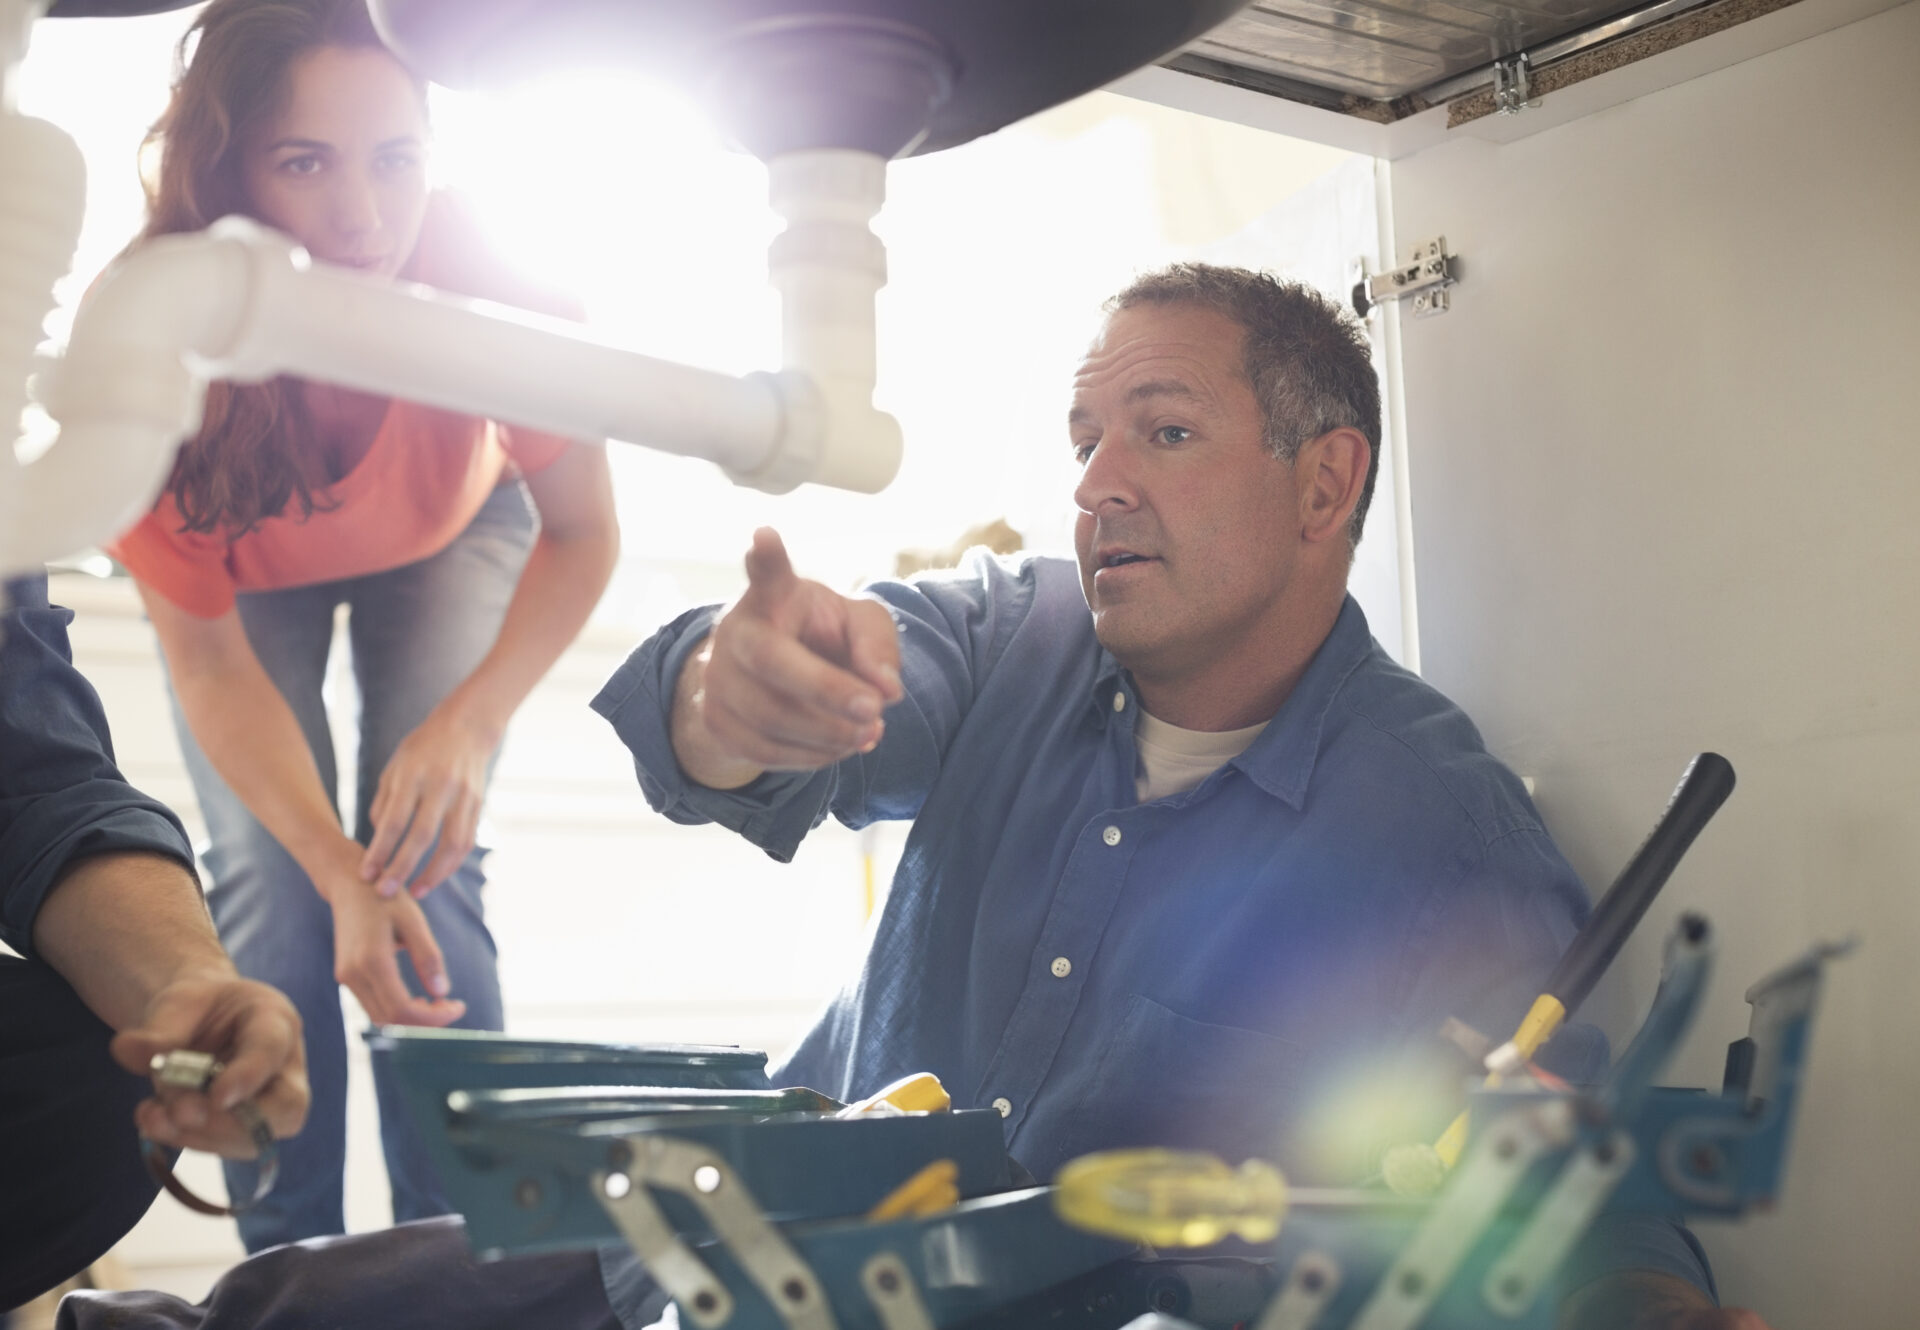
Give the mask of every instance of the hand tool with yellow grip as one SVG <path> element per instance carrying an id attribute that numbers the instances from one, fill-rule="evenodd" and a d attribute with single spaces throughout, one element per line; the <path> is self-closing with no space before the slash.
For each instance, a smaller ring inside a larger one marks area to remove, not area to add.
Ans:
<path id="1" fill-rule="evenodd" d="M 1525 1065 L 1592 990 L 1695 839 L 1733 791 L 1735 779 L 1731 764 L 1717 753 L 1702 752 L 1689 764 L 1656 826 L 1601 899 L 1560 960 L 1511 1039 L 1487 1057 L 1490 1084 Z M 1403 1194 L 1420 1194 L 1434 1189 L 1458 1160 L 1467 1140 L 1468 1118 L 1464 1111 L 1431 1147 L 1397 1147 L 1389 1152 L 1382 1169 L 1389 1187 Z"/>

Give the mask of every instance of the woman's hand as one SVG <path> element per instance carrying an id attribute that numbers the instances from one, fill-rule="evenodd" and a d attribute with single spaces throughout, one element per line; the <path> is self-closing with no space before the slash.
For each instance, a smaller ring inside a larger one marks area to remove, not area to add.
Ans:
<path id="1" fill-rule="evenodd" d="M 329 876 L 324 885 L 316 878 L 334 913 L 335 978 L 351 990 L 373 1023 L 445 1027 L 465 1014 L 466 1003 L 452 997 L 442 954 L 418 902 L 405 891 L 383 899 L 348 866 Z M 431 998 L 417 998 L 404 986 L 397 961 L 397 951 L 407 951 L 415 971 Z M 358 856 L 359 847 L 348 840 L 349 853 Z"/>
<path id="2" fill-rule="evenodd" d="M 445 880 L 474 848 L 489 763 L 503 736 L 504 725 L 484 716 L 455 693 L 440 704 L 395 750 L 384 769 L 370 807 L 374 833 L 358 871 L 382 899 L 401 896 L 411 877 L 411 895 L 417 900 Z M 431 847 L 433 852 L 422 867 L 421 861 Z"/>

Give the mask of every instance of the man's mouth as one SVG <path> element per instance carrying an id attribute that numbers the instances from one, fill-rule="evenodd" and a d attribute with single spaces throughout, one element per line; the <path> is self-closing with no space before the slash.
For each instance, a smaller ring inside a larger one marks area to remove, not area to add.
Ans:
<path id="1" fill-rule="evenodd" d="M 1117 551 L 1100 556 L 1098 567 L 1102 569 L 1119 567 L 1131 564 L 1150 561 L 1149 557 L 1125 551 Z"/>

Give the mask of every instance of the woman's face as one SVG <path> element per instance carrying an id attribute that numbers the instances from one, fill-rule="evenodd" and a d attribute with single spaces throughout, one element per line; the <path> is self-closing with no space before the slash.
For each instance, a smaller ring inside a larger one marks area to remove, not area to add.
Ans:
<path id="1" fill-rule="evenodd" d="M 290 66 L 284 107 L 256 129 L 243 149 L 246 192 L 256 218 L 296 238 L 315 259 L 392 276 L 406 263 L 416 243 L 427 203 L 426 157 L 428 126 L 420 89 L 398 62 L 383 50 L 362 47 L 322 46 L 302 55 Z"/>

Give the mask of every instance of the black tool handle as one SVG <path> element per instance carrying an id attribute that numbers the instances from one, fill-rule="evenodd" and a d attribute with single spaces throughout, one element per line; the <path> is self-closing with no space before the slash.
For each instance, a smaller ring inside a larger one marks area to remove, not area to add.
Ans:
<path id="1" fill-rule="evenodd" d="M 1695 839 L 1732 792 L 1736 780 L 1730 762 L 1716 753 L 1702 752 L 1691 761 L 1658 823 L 1597 905 L 1548 980 L 1545 991 L 1558 999 L 1570 1014 L 1590 992 Z"/>

